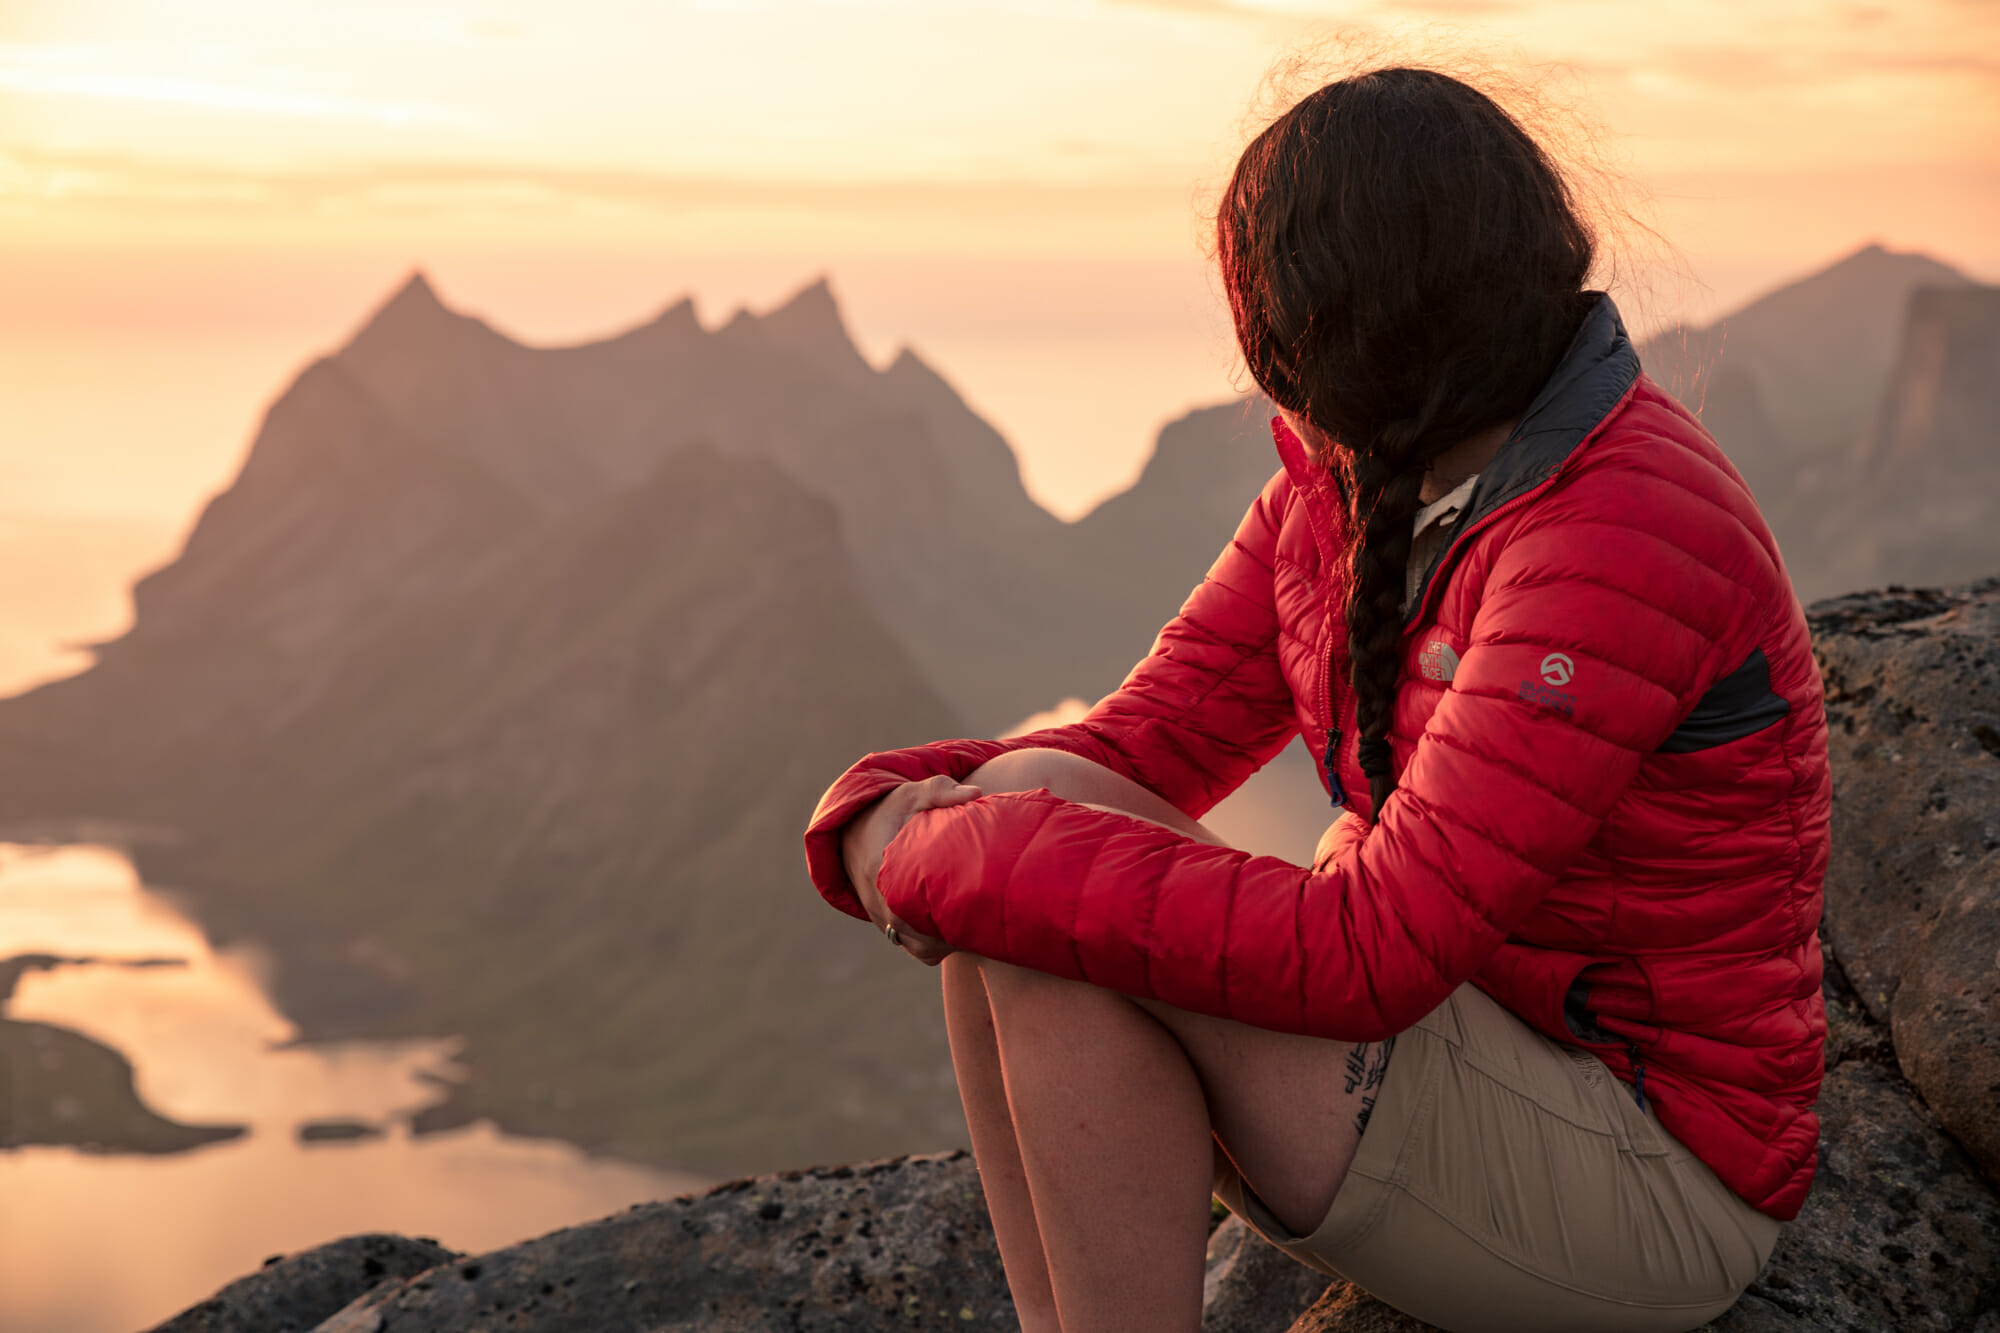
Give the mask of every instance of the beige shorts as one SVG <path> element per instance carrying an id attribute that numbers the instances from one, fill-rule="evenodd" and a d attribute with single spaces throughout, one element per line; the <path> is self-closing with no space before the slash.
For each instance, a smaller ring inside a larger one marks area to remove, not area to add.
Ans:
<path id="1" fill-rule="evenodd" d="M 1396 1041 L 1379 1097 L 1345 1181 L 1324 1221 L 1309 1236 L 1291 1236 L 1224 1160 L 1215 1195 L 1254 1229 L 1302 1262 L 1358 1285 L 1390 1305 L 1454 1333 L 1675 1331 L 1693 1329 L 1726 1309 L 1762 1269 L 1781 1225 L 1738 1198 L 1696 1157 L 1637 1107 L 1630 1090 L 1593 1056 L 1545 1039 L 1475 987 L 1466 984 Z"/>

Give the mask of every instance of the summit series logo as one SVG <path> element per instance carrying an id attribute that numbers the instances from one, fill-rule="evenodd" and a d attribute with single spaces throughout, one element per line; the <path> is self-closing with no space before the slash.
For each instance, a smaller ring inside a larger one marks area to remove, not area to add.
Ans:
<path id="1" fill-rule="evenodd" d="M 1539 665 L 1541 680 L 1523 679 L 1517 689 L 1517 698 L 1569 716 L 1574 716 L 1575 694 L 1558 688 L 1571 683 L 1575 675 L 1575 663 L 1568 655 L 1559 652 L 1548 654 Z"/>

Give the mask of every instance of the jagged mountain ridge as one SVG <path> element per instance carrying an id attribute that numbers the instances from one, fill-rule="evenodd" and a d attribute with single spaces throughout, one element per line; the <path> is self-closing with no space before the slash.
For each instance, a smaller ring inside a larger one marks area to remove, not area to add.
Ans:
<path id="1" fill-rule="evenodd" d="M 1053 684 L 1035 654 L 1022 649 L 1024 627 L 1069 634 L 1089 626 L 1061 556 L 1064 526 L 1027 496 L 1011 448 L 911 351 L 878 372 L 858 352 L 823 279 L 763 316 L 741 312 L 712 333 L 703 329 L 686 301 L 617 338 L 572 347 L 531 349 L 447 309 L 419 274 L 386 303 L 336 358 L 409 434 L 481 462 L 553 511 L 629 486 L 674 449 L 699 441 L 725 454 L 768 458 L 841 511 L 845 540 L 872 606 L 975 728 L 998 728 L 1046 704 Z"/>

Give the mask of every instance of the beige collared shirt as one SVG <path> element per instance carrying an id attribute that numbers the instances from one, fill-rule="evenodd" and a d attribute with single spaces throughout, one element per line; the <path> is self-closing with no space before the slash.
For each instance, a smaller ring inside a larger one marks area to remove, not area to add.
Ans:
<path id="1" fill-rule="evenodd" d="M 1435 556 L 1450 540 L 1465 507 L 1469 502 L 1478 477 L 1475 473 L 1448 493 L 1420 510 L 1414 519 L 1414 532 L 1406 575 L 1406 611 L 1417 600 L 1423 578 Z"/>

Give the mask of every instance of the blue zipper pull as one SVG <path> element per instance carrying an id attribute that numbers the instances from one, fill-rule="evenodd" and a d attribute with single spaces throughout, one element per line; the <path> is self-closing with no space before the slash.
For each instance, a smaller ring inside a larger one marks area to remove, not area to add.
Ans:
<path id="1" fill-rule="evenodd" d="M 1345 803 L 1345 794 L 1337 772 L 1337 760 L 1341 737 L 1341 729 L 1335 727 L 1327 729 L 1324 769 L 1328 784 L 1331 803 L 1334 808 L 1343 808 Z"/>
<path id="2" fill-rule="evenodd" d="M 1637 1105 L 1642 1114 L 1647 1111 L 1644 1087 L 1644 1067 L 1635 1043 L 1626 1042 L 1626 1047 L 1634 1075 L 1634 1089 Z"/>

